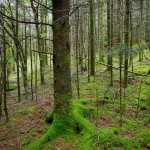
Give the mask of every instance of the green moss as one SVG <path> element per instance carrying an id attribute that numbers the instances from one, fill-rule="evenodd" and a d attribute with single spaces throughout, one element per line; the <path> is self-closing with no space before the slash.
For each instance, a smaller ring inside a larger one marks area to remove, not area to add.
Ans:
<path id="1" fill-rule="evenodd" d="M 124 137 L 118 136 L 115 141 L 114 144 L 117 148 L 118 147 L 129 150 L 129 149 L 136 150 L 136 149 L 140 149 L 140 146 L 138 142 L 135 141 L 137 140 L 132 139 L 134 138 Z"/>
<path id="2" fill-rule="evenodd" d="M 74 101 L 73 106 L 76 108 L 74 109 L 78 111 L 76 112 L 82 116 L 82 117 L 86 118 L 90 117 L 91 113 L 93 114 L 94 110 L 93 108 L 89 108 L 87 105 L 91 102 L 89 100 L 85 99 L 81 99 Z"/>
<path id="3" fill-rule="evenodd" d="M 150 138 L 150 131 L 143 129 L 142 128 L 139 132 L 138 134 L 137 132 L 137 136 L 136 134 L 135 138 L 138 143 L 140 143 L 141 146 L 145 147 L 150 148 L 150 142 L 149 144 Z"/>
<path id="4" fill-rule="evenodd" d="M 94 133 L 90 135 L 88 134 L 83 136 L 85 137 L 79 137 L 83 139 L 81 140 L 80 143 L 78 150 L 97 150 L 97 148 L 95 144 L 94 145 L 95 140 L 96 142 L 97 134 Z"/>
<path id="5" fill-rule="evenodd" d="M 51 123 L 53 122 L 53 118 L 54 112 L 52 111 L 53 112 L 49 112 L 46 117 L 45 120 L 46 122 Z"/>
<path id="6" fill-rule="evenodd" d="M 97 143 L 97 147 L 102 150 L 109 149 L 114 149 L 114 150 L 119 148 L 124 149 L 131 150 L 129 149 L 135 150 L 137 149 L 142 150 L 145 145 L 143 145 L 143 144 L 138 141 L 140 140 L 145 141 L 146 144 L 149 144 L 146 142 L 150 139 L 144 139 L 144 137 L 146 137 L 147 134 L 145 134 L 145 136 L 142 135 L 142 138 L 141 139 L 137 137 L 136 138 L 132 137 L 122 137 L 122 135 L 117 135 L 121 133 L 121 130 L 115 127 L 116 128 L 110 129 L 106 129 L 100 130 L 99 137 L 96 143 Z M 117 130 L 117 134 L 116 136 L 116 132 Z"/>
<path id="7" fill-rule="evenodd" d="M 31 114 L 35 114 L 36 112 L 36 110 L 31 108 L 28 109 L 24 110 L 26 109 L 21 109 L 16 112 L 19 114 L 23 114 L 24 115 Z"/>
<path id="8" fill-rule="evenodd" d="M 18 89 L 17 88 L 17 84 L 12 84 L 10 83 L 7 87 L 7 89 L 5 90 L 10 91 Z"/>
<path id="9" fill-rule="evenodd" d="M 127 129 L 133 129 L 137 128 L 137 124 L 134 120 L 130 120 L 126 118 L 123 119 L 125 125 Z"/>
<path id="10" fill-rule="evenodd" d="M 112 129 L 114 133 L 114 134 L 119 135 L 117 134 L 121 133 L 121 129 L 116 127 L 112 127 L 114 128 Z"/>
<path id="11" fill-rule="evenodd" d="M 28 136 L 26 137 L 17 139 L 21 142 L 22 145 L 26 145 L 29 144 L 32 139 L 33 139 L 32 136 Z"/>
<path id="12" fill-rule="evenodd" d="M 3 141 L 7 139 L 7 137 L 2 137 L 1 139 L 0 137 L 0 141 Z"/>
<path id="13" fill-rule="evenodd" d="M 94 132 L 95 128 L 92 124 L 90 124 L 88 120 L 83 117 L 87 116 L 86 117 L 89 115 L 89 111 L 86 107 L 86 106 L 84 105 L 89 103 L 89 101 L 84 99 L 85 100 L 75 100 L 71 103 L 73 107 L 63 119 L 62 116 L 60 116 L 54 113 L 53 116 L 53 122 L 52 124 L 46 133 L 38 140 L 34 142 L 30 145 L 25 148 L 28 150 L 32 150 L 30 149 L 39 150 L 44 149 L 51 140 L 52 144 L 58 137 L 71 137 L 79 134 L 80 135 L 87 137 L 88 136 Z M 91 143 L 91 140 L 89 140 L 88 144 Z M 52 112 L 49 116 L 51 117 L 52 116 Z M 49 146 L 52 147 L 52 146 L 53 145 Z M 81 137 L 80 138 L 81 140 Z"/>
<path id="14" fill-rule="evenodd" d="M 17 122 L 17 118 L 11 118 L 10 121 L 13 122 Z"/>

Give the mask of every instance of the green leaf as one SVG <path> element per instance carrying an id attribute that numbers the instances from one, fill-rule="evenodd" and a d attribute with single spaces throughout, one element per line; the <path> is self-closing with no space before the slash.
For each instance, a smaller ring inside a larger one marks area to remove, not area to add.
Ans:
<path id="1" fill-rule="evenodd" d="M 48 37 L 47 36 L 47 33 L 41 33 L 41 37 L 44 38 Z"/>

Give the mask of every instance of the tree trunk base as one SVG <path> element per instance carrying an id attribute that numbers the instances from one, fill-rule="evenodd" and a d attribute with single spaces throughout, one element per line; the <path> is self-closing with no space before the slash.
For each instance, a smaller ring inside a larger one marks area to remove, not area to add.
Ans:
<path id="1" fill-rule="evenodd" d="M 59 137 L 66 135 L 68 136 L 71 135 L 80 134 L 80 135 L 88 137 L 88 139 L 91 137 L 90 141 L 95 133 L 95 130 L 96 132 L 94 125 L 91 124 L 86 118 L 90 117 L 91 114 L 93 110 L 89 108 L 86 106 L 84 106 L 90 102 L 87 100 L 74 100 L 72 104 L 72 109 L 70 109 L 70 112 L 63 117 L 62 115 L 58 115 L 54 113 L 50 113 L 46 119 L 47 122 L 52 122 L 51 126 L 50 127 L 46 133 L 38 140 L 30 144 L 26 149 L 29 150 L 39 150 L 44 149 L 47 145 L 48 143 L 53 142 Z M 87 142 L 86 140 L 85 143 Z M 92 137 L 91 136 L 92 134 Z"/>

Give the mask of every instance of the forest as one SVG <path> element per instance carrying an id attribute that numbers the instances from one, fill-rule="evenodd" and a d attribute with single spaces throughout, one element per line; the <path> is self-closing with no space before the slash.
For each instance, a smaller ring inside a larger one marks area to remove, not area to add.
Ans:
<path id="1" fill-rule="evenodd" d="M 0 150 L 150 150 L 150 0 L 0 0 Z"/>

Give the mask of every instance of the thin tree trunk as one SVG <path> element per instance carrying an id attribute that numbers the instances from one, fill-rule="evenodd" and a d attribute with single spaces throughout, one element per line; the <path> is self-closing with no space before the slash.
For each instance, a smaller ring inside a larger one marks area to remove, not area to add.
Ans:
<path id="1" fill-rule="evenodd" d="M 18 94 L 18 100 L 20 103 L 21 99 L 20 85 L 20 76 L 19 63 L 19 49 L 17 41 L 18 41 L 18 22 L 16 22 L 16 30 L 15 35 L 16 39 L 17 39 L 15 44 L 16 46 L 16 52 L 17 52 L 16 56 L 17 70 L 17 80 Z M 18 0 L 16 0 L 16 18 L 18 21 Z"/>
<path id="2" fill-rule="evenodd" d="M 6 122 L 9 120 L 8 115 L 7 102 L 6 91 L 7 85 L 6 78 L 7 80 L 6 71 L 6 60 L 7 62 L 6 53 L 6 42 L 5 44 L 6 36 L 4 29 L 3 32 L 3 39 L 4 37 L 3 44 L 3 65 L 2 69 L 3 67 L 2 73 L 3 71 L 3 95 L 4 109 L 5 114 L 6 118 Z"/>
<path id="3" fill-rule="evenodd" d="M 29 25 L 30 33 L 30 58 L 31 66 L 30 64 L 31 74 L 31 99 L 34 100 L 34 98 L 33 93 L 34 95 L 33 86 L 33 60 L 32 47 L 32 34 L 31 25 Z"/>
<path id="4" fill-rule="evenodd" d="M 111 49 L 113 46 L 113 35 L 114 37 L 113 32 L 113 7 L 114 3 L 113 5 L 113 0 L 111 0 Z M 110 85 L 113 86 L 113 55 L 111 55 L 110 58 L 110 66 L 111 64 L 110 70 L 111 80 L 110 81 Z"/>
<path id="5" fill-rule="evenodd" d="M 104 55 L 101 53 L 103 53 L 104 45 L 104 19 L 105 15 L 104 17 L 105 4 L 103 0 L 102 3 L 100 0 L 99 3 L 99 39 L 100 43 L 99 54 L 99 62 L 104 62 Z"/>
<path id="6" fill-rule="evenodd" d="M 111 9 L 111 1 L 109 0 L 107 2 L 107 49 L 108 53 L 109 53 L 111 45 L 111 13 L 110 15 Z M 111 56 L 108 55 L 107 61 L 108 67 L 107 68 L 110 72 L 111 68 L 110 65 L 111 67 Z"/>
<path id="7" fill-rule="evenodd" d="M 88 16 L 88 28 L 87 26 L 88 30 L 87 28 L 88 32 L 88 84 L 90 81 L 90 49 L 91 51 L 90 46 L 91 48 L 90 41 L 90 18 Z"/>
<path id="8" fill-rule="evenodd" d="M 24 57 L 25 55 L 24 62 L 24 67 L 22 72 L 24 80 L 23 78 L 24 85 L 25 93 L 26 100 L 27 99 L 28 99 L 29 92 L 28 89 L 28 84 L 27 71 L 27 54 L 28 56 L 27 49 L 27 25 L 25 24 L 24 28 L 25 26 L 25 43 L 24 47 L 25 45 L 24 50 L 24 55 L 25 53 Z M 26 15 L 25 17 L 25 11 L 24 14 L 24 21 L 26 18 L 25 19 Z"/>
<path id="9" fill-rule="evenodd" d="M 90 0 L 90 49 L 91 61 L 90 59 L 91 63 L 90 63 L 91 65 L 90 70 L 91 68 L 90 72 L 90 75 L 95 77 L 95 44 L 94 37 L 95 39 L 94 34 L 94 2 L 95 4 L 94 0 Z"/>
<path id="10" fill-rule="evenodd" d="M 1 64 L 0 67 L 0 120 L 2 116 L 2 93 L 3 89 L 2 82 L 2 66 Z M 1 39 L 0 41 L 0 56 L 2 55 L 2 44 L 3 46 Z M 0 65 L 1 63 L 2 65 L 2 57 L 0 57 Z M 0 25 L 0 33 L 2 33 L 2 28 Z M 1 14 L 0 16 L 1 18 Z M 0 5 L 0 7 L 1 7 L 1 6 Z"/>
<path id="11" fill-rule="evenodd" d="M 143 32 L 143 2 L 145 1 L 141 0 L 140 1 L 140 25 L 139 38 L 139 47 L 140 45 L 139 54 L 139 61 L 140 63 L 143 59 L 143 55 L 142 44 L 143 38 L 142 40 L 143 34 L 142 36 Z"/>
<path id="12" fill-rule="evenodd" d="M 40 65 L 40 70 L 41 84 L 44 84 L 45 83 L 44 72 L 44 67 L 43 54 L 41 53 L 39 53 Z M 41 40 L 40 28 L 39 24 L 36 24 L 35 23 L 37 37 L 38 44 L 37 42 L 38 46 L 38 51 L 43 51 L 42 38 Z M 32 9 L 34 14 L 34 21 L 37 23 L 39 22 L 39 19 L 38 8 L 40 6 L 36 7 L 34 5 L 33 0 L 30 0 Z"/>
<path id="13" fill-rule="evenodd" d="M 119 53 L 119 83 L 120 81 L 119 85 L 120 83 L 119 87 L 119 91 L 120 97 L 119 96 L 120 102 L 120 126 L 122 126 L 122 55 L 123 57 L 122 52 L 122 51 L 120 48 Z M 117 0 L 117 12 L 118 10 L 117 17 L 117 29 L 118 27 L 117 34 L 117 41 L 118 45 L 120 45 L 122 41 L 121 40 L 121 22 L 122 24 L 121 17 L 121 1 L 123 0 Z"/>
<path id="14" fill-rule="evenodd" d="M 145 30 L 145 41 L 149 50 L 150 50 L 150 26 L 149 28 L 150 20 L 150 1 L 148 0 L 146 0 L 146 17 Z"/>
<path id="15" fill-rule="evenodd" d="M 79 10 L 77 10 L 75 15 L 76 21 L 75 20 L 76 25 L 75 23 L 76 31 L 76 48 L 75 46 L 76 50 L 76 72 L 77 80 L 76 78 L 77 84 L 77 90 L 78 100 L 80 96 L 80 91 L 79 87 L 80 89 L 79 80 L 79 56 L 78 47 L 79 49 L 78 45 L 79 41 L 78 43 L 78 33 L 79 19 Z M 76 5 L 77 7 L 77 3 L 76 1 Z"/>
<path id="16" fill-rule="evenodd" d="M 133 21 L 132 14 L 131 10 L 132 8 L 132 2 L 130 2 L 130 46 L 132 49 L 133 43 L 133 22 L 132 19 Z M 130 58 L 130 62 L 129 67 L 131 64 L 132 70 L 132 75 L 134 71 L 133 60 L 133 54 L 131 54 Z"/>
<path id="17" fill-rule="evenodd" d="M 2 116 L 2 91 L 3 90 L 2 86 L 3 88 L 2 83 L 2 73 L 0 76 L 0 120 Z M 1 67 L 0 70 L 1 72 Z M 0 62 L 1 64 L 1 60 Z"/>
<path id="18" fill-rule="evenodd" d="M 45 55 L 45 64 L 47 67 L 48 63 L 48 57 L 46 53 Z M 47 9 L 45 9 L 45 21 L 47 24 L 47 17 L 48 13 Z M 47 54 L 48 50 L 47 45 L 47 40 L 45 40 L 45 44 L 44 42 L 45 47 L 45 51 Z M 47 37 L 47 31 L 48 33 L 47 29 L 47 26 L 45 26 L 46 39 Z M 47 6 L 47 0 L 45 0 L 45 6 Z"/>
<path id="19" fill-rule="evenodd" d="M 37 84 L 38 80 L 37 75 L 38 74 L 37 65 L 38 61 L 37 63 L 38 59 L 37 61 L 38 57 L 36 52 L 35 54 L 34 57 L 35 55 L 34 59 L 35 63 L 34 62 L 35 66 L 35 98 L 37 102 Z M 34 45 L 34 49 L 38 50 L 36 49 L 38 49 L 38 45 L 37 42 L 38 44 L 37 39 Z"/>
<path id="20" fill-rule="evenodd" d="M 130 0 L 126 0 L 125 3 L 125 13 L 124 26 L 125 36 L 124 34 L 125 38 L 124 36 L 124 42 L 127 48 L 127 49 L 125 52 L 124 69 L 124 88 L 127 88 L 128 72 L 128 59 L 129 53 L 128 55 L 129 40 L 129 29 L 130 25 L 129 27 L 130 13 Z"/>

